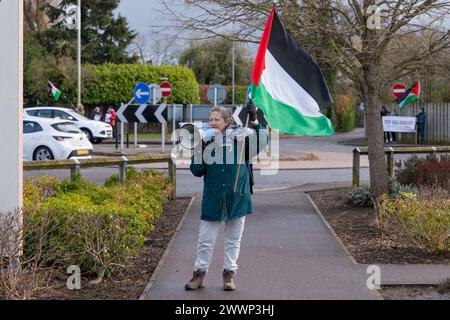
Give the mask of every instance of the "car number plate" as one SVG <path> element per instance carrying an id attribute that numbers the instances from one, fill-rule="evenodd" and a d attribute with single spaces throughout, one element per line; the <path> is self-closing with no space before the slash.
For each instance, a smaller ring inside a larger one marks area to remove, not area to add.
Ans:
<path id="1" fill-rule="evenodd" d="M 89 154 L 89 150 L 78 150 L 78 155 L 88 155 Z"/>

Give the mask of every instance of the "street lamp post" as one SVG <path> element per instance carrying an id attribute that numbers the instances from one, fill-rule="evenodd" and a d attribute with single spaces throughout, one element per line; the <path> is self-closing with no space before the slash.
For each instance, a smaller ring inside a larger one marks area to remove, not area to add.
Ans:
<path id="1" fill-rule="evenodd" d="M 235 43 L 234 38 L 235 24 L 233 20 L 233 33 L 232 52 L 232 103 L 234 106 L 235 94 Z"/>
<path id="2" fill-rule="evenodd" d="M 235 43 L 233 39 L 232 52 L 232 103 L 234 106 L 235 94 Z"/>
<path id="3" fill-rule="evenodd" d="M 78 78 L 77 89 L 77 107 L 81 105 L 81 0 L 78 0 L 77 7 L 77 15 L 76 19 L 77 23 L 77 74 Z"/>

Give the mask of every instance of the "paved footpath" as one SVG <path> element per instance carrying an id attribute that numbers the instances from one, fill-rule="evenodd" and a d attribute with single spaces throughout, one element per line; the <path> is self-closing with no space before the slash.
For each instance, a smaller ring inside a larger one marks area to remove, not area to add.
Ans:
<path id="1" fill-rule="evenodd" d="M 238 261 L 239 267 L 236 277 L 237 290 L 233 292 L 222 291 L 223 236 L 218 237 L 211 267 L 205 279 L 205 288 L 194 291 L 184 291 L 184 285 L 192 275 L 201 204 L 201 194 L 197 194 L 181 226 L 172 243 L 167 255 L 154 275 L 141 298 L 153 300 L 163 299 L 168 300 L 204 300 L 211 299 L 226 300 L 265 299 L 269 300 L 286 299 L 382 299 L 376 291 L 367 289 L 366 283 L 368 276 L 365 265 L 354 265 L 348 256 L 314 208 L 309 199 L 303 192 L 296 189 L 254 194 L 255 213 L 247 217 L 242 243 L 240 257 Z"/>

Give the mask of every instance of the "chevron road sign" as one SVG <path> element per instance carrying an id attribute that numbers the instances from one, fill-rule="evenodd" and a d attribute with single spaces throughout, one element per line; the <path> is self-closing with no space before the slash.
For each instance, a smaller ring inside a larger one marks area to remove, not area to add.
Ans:
<path id="1" fill-rule="evenodd" d="M 142 105 L 136 110 L 135 115 L 139 121 L 136 122 L 145 123 L 163 123 L 163 124 L 167 123 L 167 106 L 166 104 L 163 104 L 159 105 Z"/>
<path id="2" fill-rule="evenodd" d="M 117 117 L 120 122 L 127 123 L 167 123 L 167 104 L 155 105 L 150 105 L 144 104 L 140 105 L 122 104 L 120 108 L 117 111 Z"/>

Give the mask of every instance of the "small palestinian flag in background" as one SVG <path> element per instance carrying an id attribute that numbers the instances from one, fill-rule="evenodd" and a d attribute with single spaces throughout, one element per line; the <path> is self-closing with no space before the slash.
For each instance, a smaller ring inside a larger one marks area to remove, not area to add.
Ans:
<path id="1" fill-rule="evenodd" d="M 405 91 L 405 93 L 396 99 L 396 102 L 399 106 L 400 110 L 401 110 L 418 99 L 420 95 L 421 91 L 421 87 L 420 80 L 418 80 L 412 87 Z"/>
<path id="2" fill-rule="evenodd" d="M 61 91 L 50 81 L 48 81 L 48 85 L 49 84 L 51 88 L 51 92 L 54 98 L 54 101 L 57 103 L 61 96 Z"/>
<path id="3" fill-rule="evenodd" d="M 284 133 L 309 136 L 325 136 L 334 134 L 334 130 L 330 120 L 320 112 L 320 107 L 327 107 L 332 101 L 325 80 L 317 63 L 310 55 L 292 36 L 280 21 L 273 7 L 265 27 L 253 68 L 251 91 L 252 100 L 257 107 L 261 108 L 271 128 Z"/>

